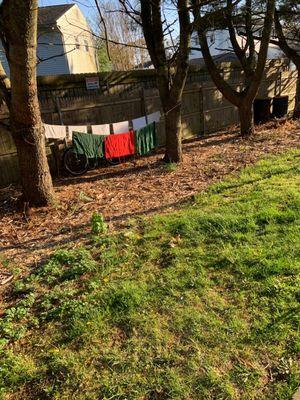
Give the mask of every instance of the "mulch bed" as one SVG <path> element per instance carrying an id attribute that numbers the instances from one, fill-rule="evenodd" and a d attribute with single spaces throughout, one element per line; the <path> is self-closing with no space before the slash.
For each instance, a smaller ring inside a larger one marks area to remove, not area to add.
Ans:
<path id="1" fill-rule="evenodd" d="M 29 265 L 36 265 L 57 247 L 66 245 L 79 246 L 89 229 L 89 222 L 93 212 L 102 213 L 112 229 L 119 229 L 131 217 L 169 211 L 205 188 L 211 183 L 222 179 L 225 175 L 236 172 L 242 168 L 255 162 L 267 153 L 280 153 L 287 149 L 300 146 L 300 125 L 292 122 L 282 124 L 272 123 L 259 128 L 253 140 L 243 140 L 238 137 L 235 129 L 201 138 L 184 144 L 184 162 L 175 169 L 168 167 L 161 162 L 162 154 L 129 161 L 123 164 L 90 171 L 80 178 L 66 177 L 54 180 L 57 203 L 52 207 L 27 210 L 18 208 L 19 189 L 13 186 L 0 190 L 0 260 L 6 265 L 16 265 L 25 271 Z"/>

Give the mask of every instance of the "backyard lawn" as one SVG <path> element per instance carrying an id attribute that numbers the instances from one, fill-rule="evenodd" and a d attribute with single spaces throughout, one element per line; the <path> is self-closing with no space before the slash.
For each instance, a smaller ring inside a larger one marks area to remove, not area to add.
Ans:
<path id="1" fill-rule="evenodd" d="M 299 365 L 300 343 L 299 323 L 300 315 L 300 150 L 292 150 L 281 155 L 269 156 L 252 167 L 244 169 L 238 176 L 213 185 L 175 212 L 130 221 L 127 228 L 117 233 L 109 233 L 100 215 L 94 214 L 90 224 L 90 238 L 82 249 L 56 251 L 46 263 L 15 283 L 0 322 L 0 397 L 4 399 L 149 400 L 290 399 L 300 382 Z"/>

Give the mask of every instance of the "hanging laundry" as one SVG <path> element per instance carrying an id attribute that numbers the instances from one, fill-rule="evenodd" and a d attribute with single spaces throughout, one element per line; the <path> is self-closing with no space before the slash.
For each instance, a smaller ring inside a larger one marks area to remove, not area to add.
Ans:
<path id="1" fill-rule="evenodd" d="M 87 133 L 87 126 L 68 126 L 69 138 L 73 138 L 72 137 L 73 132 L 78 132 Z"/>
<path id="2" fill-rule="evenodd" d="M 105 124 L 101 125 L 93 125 L 91 126 L 92 130 L 92 133 L 95 135 L 109 135 L 110 133 L 110 125 L 108 124 Z"/>
<path id="3" fill-rule="evenodd" d="M 154 121 L 153 123 L 149 124 L 145 127 L 139 130 L 135 131 L 135 144 L 136 154 L 141 155 L 145 155 L 149 153 L 157 147 L 157 143 L 156 124 Z"/>
<path id="4" fill-rule="evenodd" d="M 147 126 L 146 117 L 143 117 L 139 118 L 132 120 L 133 128 L 134 131 L 141 129 Z"/>
<path id="5" fill-rule="evenodd" d="M 129 122 L 127 121 L 123 121 L 121 122 L 120 122 L 112 124 L 113 126 L 113 132 L 114 134 L 118 134 L 125 133 L 129 131 Z"/>
<path id="6" fill-rule="evenodd" d="M 147 121 L 148 119 L 148 124 L 151 124 L 153 122 L 157 122 L 155 123 L 159 122 L 161 115 L 160 111 L 153 113 L 149 115 L 148 114 Z"/>
<path id="7" fill-rule="evenodd" d="M 80 132 L 73 132 L 73 138 L 72 140 L 74 152 L 77 154 L 85 154 L 89 158 L 100 158 L 104 156 L 104 150 L 103 152 L 104 145 L 104 141 L 107 136 L 105 135 L 96 135 L 88 134 Z"/>
<path id="8" fill-rule="evenodd" d="M 134 132 L 129 132 L 115 135 L 110 135 L 105 138 L 105 158 L 110 159 L 117 158 L 125 156 L 132 155 L 135 153 L 134 138 Z"/>
<path id="9" fill-rule="evenodd" d="M 60 125 L 52 125 L 44 124 L 45 132 L 45 137 L 48 139 L 65 139 L 66 137 L 66 126 Z"/>

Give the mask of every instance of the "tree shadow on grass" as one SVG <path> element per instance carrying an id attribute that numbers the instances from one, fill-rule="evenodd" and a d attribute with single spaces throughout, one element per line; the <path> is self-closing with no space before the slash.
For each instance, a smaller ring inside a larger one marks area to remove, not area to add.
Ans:
<path id="1" fill-rule="evenodd" d="M 74 226 L 63 233 L 52 233 L 46 234 L 37 238 L 27 240 L 17 244 L 0 247 L 0 254 L 12 249 L 20 249 L 20 252 L 14 253 L 17 257 L 23 254 L 22 250 L 26 251 L 30 250 L 34 251 L 43 250 L 50 250 L 62 246 L 69 245 L 77 241 L 86 239 L 90 236 L 89 231 L 90 223 L 88 222 Z M 161 213 L 169 209 L 173 209 L 185 205 L 192 204 L 194 199 L 194 195 L 178 200 L 178 201 L 155 207 L 149 208 L 147 210 L 140 212 L 125 213 L 107 218 L 106 222 L 110 224 L 115 228 L 121 228 L 125 226 L 125 223 L 128 219 L 141 217 L 151 215 L 155 213 Z M 57 241 L 56 238 L 60 238 Z"/>

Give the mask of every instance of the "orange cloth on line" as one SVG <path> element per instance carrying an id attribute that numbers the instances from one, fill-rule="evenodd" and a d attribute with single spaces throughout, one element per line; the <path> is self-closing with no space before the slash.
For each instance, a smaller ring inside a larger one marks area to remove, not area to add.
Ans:
<path id="1" fill-rule="evenodd" d="M 105 138 L 105 158 L 111 159 L 131 155 L 135 154 L 134 136 L 134 132 L 128 132 L 120 134 L 110 135 Z"/>

